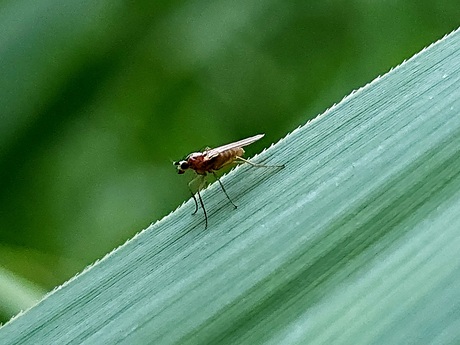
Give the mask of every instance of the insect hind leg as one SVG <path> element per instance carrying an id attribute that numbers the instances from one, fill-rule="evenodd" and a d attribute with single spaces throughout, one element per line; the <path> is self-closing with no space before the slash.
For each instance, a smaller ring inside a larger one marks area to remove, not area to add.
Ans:
<path id="1" fill-rule="evenodd" d="M 285 167 L 284 163 L 283 165 L 267 165 L 254 163 L 241 157 L 237 156 L 235 162 L 238 163 L 242 164 L 243 163 L 247 163 L 251 165 L 251 166 L 258 167 L 264 167 L 279 168 L 283 168 Z"/>

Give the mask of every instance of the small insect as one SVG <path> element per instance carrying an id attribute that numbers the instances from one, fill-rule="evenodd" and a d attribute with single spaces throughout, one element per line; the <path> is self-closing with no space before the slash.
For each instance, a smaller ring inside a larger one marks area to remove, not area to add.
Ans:
<path id="1" fill-rule="evenodd" d="M 260 134 L 216 148 L 207 148 L 202 152 L 195 152 L 188 155 L 184 160 L 172 163 L 177 167 L 178 174 L 184 174 L 186 170 L 190 169 L 195 171 L 197 175 L 188 185 L 195 203 L 195 210 L 192 214 L 196 214 L 198 210 L 198 202 L 190 186 L 199 180 L 199 185 L 197 191 L 198 199 L 203 210 L 205 218 L 205 229 L 207 228 L 208 220 L 206 211 L 200 192 L 206 186 L 206 180 L 205 178 L 208 173 L 212 173 L 218 182 L 227 198 L 236 210 L 237 206 L 232 201 L 220 180 L 216 174 L 215 171 L 233 163 L 247 163 L 255 167 L 265 167 L 284 168 L 284 165 L 266 165 L 253 163 L 243 158 L 244 151 L 242 148 L 262 138 L 265 134 Z"/>

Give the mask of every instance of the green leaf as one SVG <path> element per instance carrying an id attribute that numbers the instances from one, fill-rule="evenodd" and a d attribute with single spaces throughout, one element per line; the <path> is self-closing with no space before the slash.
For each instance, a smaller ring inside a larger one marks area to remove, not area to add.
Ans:
<path id="1" fill-rule="evenodd" d="M 458 343 L 460 339 L 460 216 L 460 35 L 457 31 L 350 96 L 254 159 L 267 164 L 287 163 L 284 170 L 254 168 L 247 165 L 239 167 L 221 179 L 239 209 L 233 210 L 216 183 L 202 193 L 209 217 L 209 228 L 205 230 L 202 214 L 190 215 L 194 208 L 192 199 L 162 221 L 153 225 L 0 329 L 2 344 L 115 344 L 162 344 L 179 343 L 202 344 L 347 344 Z"/>
<path id="2" fill-rule="evenodd" d="M 39 301 L 45 293 L 41 288 L 27 280 L 5 269 L 0 266 L 0 313 L 9 314 L 16 312 L 18 310 L 23 310 L 31 307 Z"/>

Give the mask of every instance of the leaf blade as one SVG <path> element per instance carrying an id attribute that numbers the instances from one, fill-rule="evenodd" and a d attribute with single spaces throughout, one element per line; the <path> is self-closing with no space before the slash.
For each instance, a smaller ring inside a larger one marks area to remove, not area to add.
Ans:
<path id="1" fill-rule="evenodd" d="M 193 205 L 189 202 L 161 221 L 140 234 L 24 314 L 2 328 L 0 333 L 7 343 L 37 343 L 58 339 L 62 342 L 97 343 L 280 343 L 384 343 L 453 341 L 460 339 L 458 328 L 459 309 L 460 264 L 457 258 L 460 199 L 460 115 L 460 92 L 456 86 L 460 83 L 460 33 L 456 31 L 389 73 L 351 95 L 306 126 L 302 127 L 253 160 L 271 164 L 287 163 L 284 171 L 268 172 L 242 165 L 221 179 L 239 207 L 233 212 L 215 184 L 202 193 L 209 212 L 209 229 L 203 232 L 203 218 L 190 216 Z"/>

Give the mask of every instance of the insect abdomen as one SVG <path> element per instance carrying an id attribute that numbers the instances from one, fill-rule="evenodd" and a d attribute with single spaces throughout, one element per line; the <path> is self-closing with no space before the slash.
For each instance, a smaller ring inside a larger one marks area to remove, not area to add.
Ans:
<path id="1" fill-rule="evenodd" d="M 235 158 L 243 155 L 244 151 L 241 147 L 237 147 L 232 149 L 226 150 L 222 152 L 217 156 L 213 159 L 213 163 L 212 170 L 217 170 L 228 164 L 232 163 L 235 159 Z"/>

